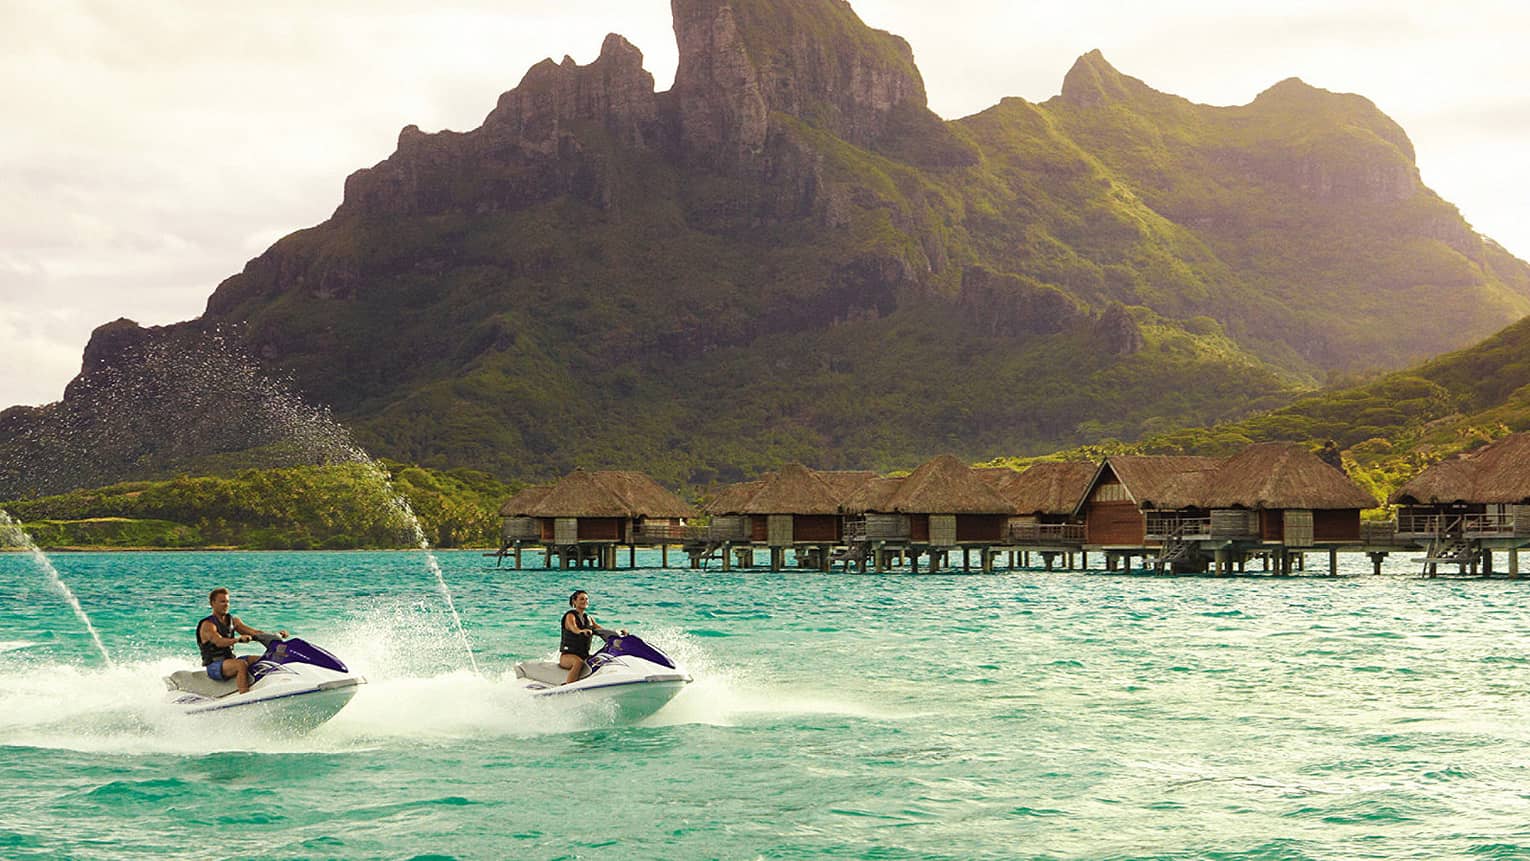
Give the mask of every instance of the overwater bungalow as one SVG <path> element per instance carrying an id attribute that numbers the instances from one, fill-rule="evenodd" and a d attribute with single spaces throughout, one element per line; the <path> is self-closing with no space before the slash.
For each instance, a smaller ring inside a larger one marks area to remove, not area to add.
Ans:
<path id="1" fill-rule="evenodd" d="M 547 565 L 557 556 L 563 568 L 588 563 L 615 569 L 618 546 L 629 548 L 629 564 L 635 564 L 635 549 L 640 546 L 666 548 L 671 544 L 681 544 L 685 537 L 686 520 L 697 514 L 691 506 L 644 474 L 633 471 L 588 471 L 577 469 L 553 485 L 528 488 L 505 502 L 500 511 L 503 520 L 501 557 L 513 549 L 517 568 L 521 563 L 520 550 L 526 544 L 539 544 L 544 550 Z"/>
<path id="2" fill-rule="evenodd" d="M 771 570 L 779 570 L 785 565 L 785 551 L 792 548 L 800 560 L 810 559 L 826 571 L 833 550 L 844 543 L 844 528 L 840 510 L 842 501 L 860 486 L 876 478 L 873 472 L 818 472 L 795 462 L 755 480 L 726 487 L 704 508 L 712 520 L 704 542 L 692 548 L 693 559 L 721 550 L 725 568 L 730 567 L 736 553 L 741 564 L 752 564 L 752 549 L 760 545 L 768 549 Z"/>
<path id="3" fill-rule="evenodd" d="M 1099 467 L 1092 462 L 1038 462 L 1021 471 L 1003 469 L 982 469 L 977 472 L 1016 507 L 1018 513 L 1009 520 L 1008 542 L 1016 547 L 1080 549 L 1084 540 L 1084 523 L 1073 518 Z"/>
<path id="4" fill-rule="evenodd" d="M 1336 569 L 1337 550 L 1363 545 L 1359 511 L 1376 506 L 1376 501 L 1359 485 L 1303 447 L 1292 443 L 1255 444 L 1229 459 L 1197 457 L 1110 457 L 1102 464 L 1078 510 L 1086 522 L 1086 545 L 1106 550 L 1108 556 L 1152 555 L 1160 569 L 1203 570 L 1212 562 L 1218 573 L 1227 573 L 1254 554 L 1274 559 L 1278 570 L 1287 573 L 1306 550 L 1329 550 L 1331 572 Z"/>
<path id="5" fill-rule="evenodd" d="M 1084 548 L 1104 551 L 1108 568 L 1114 568 L 1118 562 L 1129 568 L 1132 556 L 1146 556 L 1150 550 L 1161 549 L 1162 539 L 1149 542 L 1148 515 L 1177 509 L 1173 487 L 1198 481 L 1200 476 L 1217 468 L 1222 463 L 1219 458 L 1188 456 L 1112 456 L 1105 459 L 1098 467 L 1089 485 L 1076 504 L 1074 519 L 1085 523 Z M 1180 512 L 1186 517 L 1194 513 L 1190 508 Z"/>
<path id="6" fill-rule="evenodd" d="M 1510 576 L 1518 577 L 1518 550 L 1530 544 L 1530 433 L 1516 433 L 1477 449 L 1434 464 L 1398 489 L 1388 500 L 1397 506 L 1397 536 L 1426 547 L 1425 573 L 1437 573 L 1439 564 L 1456 564 L 1465 572 L 1493 573 L 1492 552 L 1503 549 L 1508 555 Z"/>
<path id="7" fill-rule="evenodd" d="M 924 464 L 902 479 L 877 479 L 867 482 L 846 500 L 841 509 L 850 516 L 846 531 L 853 545 L 851 552 L 863 561 L 869 555 L 878 570 L 884 569 L 889 549 L 907 556 L 917 572 L 919 555 L 929 554 L 932 569 L 936 570 L 952 549 L 963 549 L 964 568 L 970 567 L 970 550 L 978 549 L 983 570 L 992 571 L 992 549 L 1007 544 L 1009 521 L 1019 510 L 974 469 L 950 455 L 942 455 Z"/>

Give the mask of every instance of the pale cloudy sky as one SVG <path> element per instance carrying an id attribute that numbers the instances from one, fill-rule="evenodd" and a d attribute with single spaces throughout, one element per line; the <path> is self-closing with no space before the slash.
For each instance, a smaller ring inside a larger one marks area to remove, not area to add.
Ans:
<path id="1" fill-rule="evenodd" d="M 607 32 L 620 32 L 641 49 L 661 91 L 671 84 L 677 55 L 666 0 L 325 0 L 262 0 L 0 0 L 0 405 L 53 402 L 75 372 L 91 328 L 120 316 L 158 325 L 198 316 L 214 286 L 283 235 L 326 219 L 339 202 L 345 175 L 387 157 L 402 126 L 413 123 L 428 131 L 473 129 L 530 65 L 547 56 L 590 62 Z M 864 21 L 910 40 L 936 112 L 950 119 L 981 110 L 1008 95 L 1039 101 L 1054 96 L 1075 57 L 1097 47 L 1114 66 L 1158 89 L 1209 104 L 1242 104 L 1286 76 L 1371 98 L 1411 134 L 1425 182 L 1459 206 L 1470 223 L 1523 258 L 1530 258 L 1530 227 L 1524 195 L 1530 184 L 1530 3 L 1469 0 L 1451 3 L 1365 0 L 1202 0 L 1027 2 L 1000 0 L 853 0 Z"/>

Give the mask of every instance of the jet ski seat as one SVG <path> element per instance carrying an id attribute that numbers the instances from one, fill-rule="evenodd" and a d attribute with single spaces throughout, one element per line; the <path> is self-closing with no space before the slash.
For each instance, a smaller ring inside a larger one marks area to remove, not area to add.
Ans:
<path id="1" fill-rule="evenodd" d="M 194 671 L 177 671 L 164 678 L 167 689 L 173 691 L 183 691 L 211 698 L 222 697 L 237 691 L 237 685 L 233 680 L 216 681 L 207 676 L 204 669 Z"/>
<path id="2" fill-rule="evenodd" d="M 527 678 L 551 686 L 562 685 L 567 678 L 568 670 L 554 662 L 538 661 L 519 662 L 515 666 L 515 674 L 517 678 Z M 592 673 L 587 663 L 585 664 L 580 679 L 587 677 Z"/>

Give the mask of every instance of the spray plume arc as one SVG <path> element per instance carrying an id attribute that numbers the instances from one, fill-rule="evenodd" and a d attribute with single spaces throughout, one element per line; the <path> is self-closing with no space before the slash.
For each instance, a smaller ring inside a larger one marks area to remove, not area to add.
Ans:
<path id="1" fill-rule="evenodd" d="M 18 545 L 28 552 L 47 578 L 51 587 L 66 601 L 91 637 L 95 646 L 108 666 L 115 666 L 97 631 L 77 598 L 48 558 L 22 526 L 5 511 L 0 508 L 0 546 Z"/>
<path id="2" fill-rule="evenodd" d="M 121 463 L 140 463 L 134 435 L 120 433 L 121 426 L 159 428 L 154 457 L 142 467 L 167 474 L 186 469 L 201 456 L 258 452 L 265 466 L 360 464 L 402 521 L 413 546 L 422 551 L 475 674 L 479 668 L 440 567 L 417 515 L 395 487 L 385 467 L 365 452 L 327 409 L 314 407 L 297 394 L 290 382 L 269 377 L 223 330 L 166 333 L 123 350 L 113 361 L 93 365 L 74 383 L 68 396 L 55 407 L 57 421 L 26 432 L 12 455 L 0 457 L 0 492 L 21 487 L 27 495 L 45 495 L 139 476 L 123 474 Z"/>

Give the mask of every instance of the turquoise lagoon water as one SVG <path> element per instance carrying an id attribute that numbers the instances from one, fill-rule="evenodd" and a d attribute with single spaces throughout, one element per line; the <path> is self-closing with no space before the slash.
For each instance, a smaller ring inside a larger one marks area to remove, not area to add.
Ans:
<path id="1" fill-rule="evenodd" d="M 421 553 L 56 554 L 52 559 L 93 620 L 118 665 L 109 669 L 76 618 L 27 555 L 0 553 L 0 858 L 951 858 L 1530 858 L 1529 582 L 1419 580 L 1401 559 L 1395 576 L 1372 577 L 1362 556 L 1346 578 L 1183 578 L 1030 572 L 931 576 L 654 570 L 604 572 L 495 569 L 477 553 L 438 554 L 483 674 L 474 675 Z M 162 711 L 160 676 L 193 662 L 192 624 L 205 613 L 205 591 L 219 583 L 232 589 L 235 612 L 262 628 L 283 627 L 333 649 L 371 681 L 336 719 L 304 738 L 240 737 L 210 720 L 176 719 Z M 574 586 L 589 589 L 599 619 L 639 630 L 689 666 L 698 680 L 661 713 L 636 726 L 528 700 L 510 685 L 514 660 L 551 654 L 564 598 Z"/>

